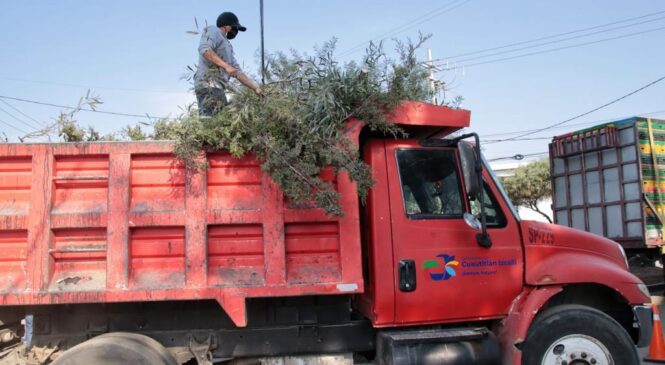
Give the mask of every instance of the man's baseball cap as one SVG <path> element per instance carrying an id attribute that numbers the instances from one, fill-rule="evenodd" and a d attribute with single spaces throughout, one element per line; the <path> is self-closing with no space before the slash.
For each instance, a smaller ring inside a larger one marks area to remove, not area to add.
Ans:
<path id="1" fill-rule="evenodd" d="M 238 18 L 234 13 L 230 12 L 222 12 L 224 13 L 220 14 L 218 18 L 216 23 L 217 27 L 221 27 L 227 25 L 233 26 L 237 27 L 239 31 L 243 31 L 243 32 L 247 30 L 247 28 L 241 25 L 239 22 Z"/>

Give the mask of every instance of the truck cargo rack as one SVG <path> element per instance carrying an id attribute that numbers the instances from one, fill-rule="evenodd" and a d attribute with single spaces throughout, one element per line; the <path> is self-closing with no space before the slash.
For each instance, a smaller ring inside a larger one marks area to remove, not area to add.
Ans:
<path id="1" fill-rule="evenodd" d="M 617 128 L 613 126 L 607 126 L 600 129 L 588 130 L 581 133 L 573 133 L 555 137 L 552 142 L 552 150 L 554 157 L 559 158 L 583 153 L 596 151 L 608 148 L 612 148 L 617 146 Z"/>
<path id="2" fill-rule="evenodd" d="M 650 156 L 650 152 L 645 149 L 645 142 L 642 137 L 646 128 L 647 122 L 637 118 L 602 125 L 554 137 L 550 146 L 551 172 L 553 195 L 553 210 L 555 223 L 587 231 L 607 237 L 619 243 L 626 249 L 633 249 L 659 246 L 662 242 L 662 223 L 657 214 L 659 202 L 651 186 L 656 184 L 646 180 L 644 175 L 652 169 L 650 159 L 645 162 L 645 156 Z"/>

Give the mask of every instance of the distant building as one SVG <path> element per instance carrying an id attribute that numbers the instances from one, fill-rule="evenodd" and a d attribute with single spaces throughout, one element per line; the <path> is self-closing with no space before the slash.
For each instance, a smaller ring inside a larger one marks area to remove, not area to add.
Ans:
<path id="1" fill-rule="evenodd" d="M 490 164 L 493 171 L 499 177 L 506 177 L 514 175 L 516 169 L 533 161 L 511 161 L 507 162 L 503 161 L 498 161 Z M 540 214 L 528 208 L 519 206 L 521 207 L 517 207 L 521 218 L 525 220 L 532 220 L 546 222 L 548 221 Z M 542 200 L 538 204 L 539 209 L 553 219 L 552 202 L 551 196 Z"/>

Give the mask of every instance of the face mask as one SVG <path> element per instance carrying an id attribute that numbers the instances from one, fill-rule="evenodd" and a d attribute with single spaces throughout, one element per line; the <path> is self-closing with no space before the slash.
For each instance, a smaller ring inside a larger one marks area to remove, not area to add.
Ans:
<path id="1" fill-rule="evenodd" d="M 229 32 L 227 32 L 226 36 L 229 40 L 233 39 L 237 36 L 238 32 L 238 28 L 237 27 L 233 27 Z"/>

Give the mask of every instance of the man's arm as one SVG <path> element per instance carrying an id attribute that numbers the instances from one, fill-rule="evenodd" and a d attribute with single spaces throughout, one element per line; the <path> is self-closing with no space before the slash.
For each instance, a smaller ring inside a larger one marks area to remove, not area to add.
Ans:
<path id="1" fill-rule="evenodd" d="M 248 77 L 242 72 L 238 72 L 236 78 L 243 84 L 254 91 L 257 95 L 261 95 L 263 91 L 262 90 L 253 80 Z"/>
<path id="2" fill-rule="evenodd" d="M 238 70 L 231 65 L 226 62 L 220 57 L 211 49 L 207 49 L 203 54 L 204 58 L 205 58 L 209 61 L 225 70 L 230 76 L 237 77 Z"/>
<path id="3" fill-rule="evenodd" d="M 236 78 L 243 84 L 247 87 L 255 91 L 256 94 L 261 95 L 262 91 L 258 85 L 241 71 L 237 68 L 230 64 L 226 62 L 213 51 L 210 48 L 203 53 L 204 57 L 209 61 L 224 69 L 229 75 Z"/>

